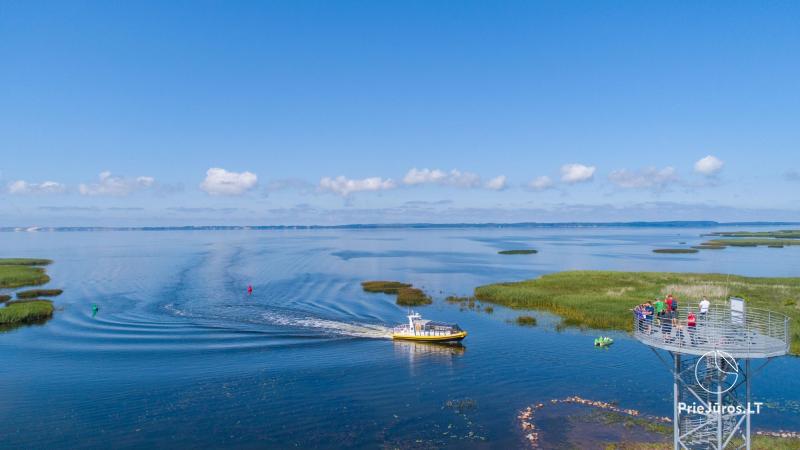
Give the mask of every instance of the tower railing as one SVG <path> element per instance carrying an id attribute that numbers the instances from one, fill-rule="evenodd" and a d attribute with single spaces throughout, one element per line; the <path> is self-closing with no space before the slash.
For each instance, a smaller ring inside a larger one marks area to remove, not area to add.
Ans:
<path id="1" fill-rule="evenodd" d="M 707 313 L 700 313 L 698 308 L 683 307 L 678 309 L 676 314 L 654 317 L 650 320 L 638 318 L 634 315 L 634 336 L 640 341 L 648 345 L 670 351 L 688 354 L 701 355 L 707 352 L 717 350 L 726 352 L 736 358 L 763 358 L 783 355 L 788 352 L 790 341 L 788 322 L 789 318 L 782 314 L 756 308 L 747 308 L 743 311 L 732 310 L 728 304 L 711 307 Z M 696 314 L 696 324 L 692 327 L 688 322 L 687 318 L 690 311 Z"/>

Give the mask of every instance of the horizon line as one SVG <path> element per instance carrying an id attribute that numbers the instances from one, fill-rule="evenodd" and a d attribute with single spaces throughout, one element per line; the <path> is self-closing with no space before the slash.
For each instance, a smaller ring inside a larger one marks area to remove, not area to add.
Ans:
<path id="1" fill-rule="evenodd" d="M 421 228 L 478 228 L 495 227 L 526 228 L 571 227 L 575 228 L 604 227 L 685 227 L 693 226 L 700 227 L 733 226 L 769 226 L 800 225 L 799 221 L 745 221 L 723 222 L 707 220 L 689 220 L 685 221 L 619 221 L 597 222 L 570 221 L 566 222 L 462 222 L 446 223 L 424 222 L 394 223 L 356 223 L 333 225 L 312 224 L 302 225 L 208 225 L 120 226 L 0 226 L 0 232 L 28 232 L 91 231 L 134 231 L 227 230 L 335 229 L 378 229 Z"/>

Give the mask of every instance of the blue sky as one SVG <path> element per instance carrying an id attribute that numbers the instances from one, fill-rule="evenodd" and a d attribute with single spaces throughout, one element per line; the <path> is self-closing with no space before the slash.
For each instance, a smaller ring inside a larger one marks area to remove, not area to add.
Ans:
<path id="1" fill-rule="evenodd" d="M 800 57 L 800 2 L 412 2 L 307 2 L 65 2 L 7 1 L 0 4 L 0 226 L 55 225 L 282 224 L 300 223 L 669 220 L 800 220 Z"/>

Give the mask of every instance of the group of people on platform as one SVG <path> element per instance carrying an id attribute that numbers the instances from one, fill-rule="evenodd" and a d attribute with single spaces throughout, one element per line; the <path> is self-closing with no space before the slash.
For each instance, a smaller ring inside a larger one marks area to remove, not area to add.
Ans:
<path id="1" fill-rule="evenodd" d="M 697 314 L 690 308 L 685 320 L 681 320 L 678 311 L 678 299 L 669 293 L 664 299 L 657 298 L 652 302 L 648 301 L 633 308 L 634 315 L 637 320 L 638 332 L 653 334 L 660 329 L 663 341 L 667 343 L 672 343 L 677 341 L 682 344 L 685 338 L 684 329 L 688 335 L 693 346 L 697 343 L 696 334 L 698 323 L 704 322 L 708 314 L 710 303 L 705 297 L 699 302 Z"/>

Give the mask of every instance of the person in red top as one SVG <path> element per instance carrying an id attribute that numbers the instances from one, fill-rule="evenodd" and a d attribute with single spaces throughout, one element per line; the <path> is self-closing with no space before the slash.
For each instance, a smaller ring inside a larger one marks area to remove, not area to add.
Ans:
<path id="1" fill-rule="evenodd" d="M 695 338 L 696 324 L 697 324 L 696 320 L 696 316 L 694 312 L 690 311 L 687 317 L 687 329 L 692 345 L 695 345 Z"/>
<path id="2" fill-rule="evenodd" d="M 248 295 L 252 295 L 253 289 L 252 285 L 248 285 L 247 291 L 248 293 Z"/>
<path id="3" fill-rule="evenodd" d="M 666 299 L 667 309 L 668 313 L 670 313 L 674 310 L 673 305 L 673 298 L 672 294 L 669 294 Z"/>

